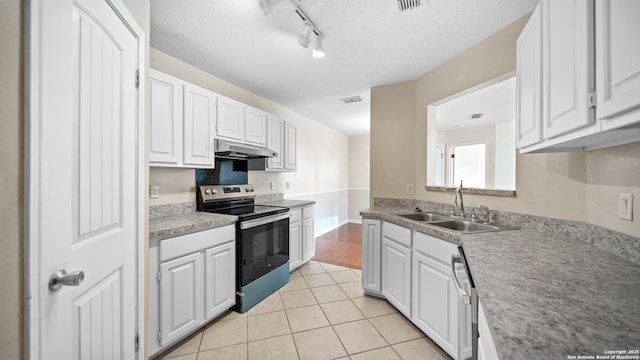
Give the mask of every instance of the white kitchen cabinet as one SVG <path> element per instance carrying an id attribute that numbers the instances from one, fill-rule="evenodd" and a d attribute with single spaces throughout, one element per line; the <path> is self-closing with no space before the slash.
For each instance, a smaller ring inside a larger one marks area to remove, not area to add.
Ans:
<path id="1" fill-rule="evenodd" d="M 267 159 L 267 170 L 284 170 L 284 122 L 280 119 L 271 115 L 269 115 L 267 119 L 267 147 L 272 150 L 278 153 L 278 156 Z"/>
<path id="2" fill-rule="evenodd" d="M 203 322 L 203 289 L 202 285 L 203 277 L 203 259 L 201 253 L 194 253 L 160 264 L 160 271 L 160 304 L 161 308 L 160 319 L 160 344 L 165 345 L 188 333 Z"/>
<path id="3" fill-rule="evenodd" d="M 148 345 L 150 355 L 154 355 L 177 343 L 209 321 L 214 319 L 235 305 L 236 296 L 235 291 L 235 224 L 165 239 L 152 239 L 149 251 L 149 304 Z"/>
<path id="4" fill-rule="evenodd" d="M 220 137 L 242 142 L 244 141 L 245 131 L 245 106 L 244 104 L 229 98 L 222 96 L 218 97 L 217 114 L 217 136 Z"/>
<path id="5" fill-rule="evenodd" d="M 289 220 L 289 263 L 290 271 L 294 270 L 311 259 L 315 254 L 315 233 L 314 206 L 312 205 L 290 210 L 291 216 Z"/>
<path id="6" fill-rule="evenodd" d="M 227 243 L 205 250 L 205 320 L 209 320 L 214 318 L 226 311 L 235 304 L 235 243 L 234 238 L 230 238 Z"/>
<path id="7" fill-rule="evenodd" d="M 217 95 L 211 91 L 189 84 L 184 84 L 184 164 L 201 167 L 213 167 L 215 164 L 214 142 L 213 144 L 216 113 L 216 105 Z"/>
<path id="8" fill-rule="evenodd" d="M 382 225 L 382 285 L 382 293 L 388 301 L 407 317 L 411 317 L 411 230 L 388 222 L 383 222 Z"/>
<path id="9" fill-rule="evenodd" d="M 380 295 L 382 290 L 381 285 L 381 224 L 380 220 L 368 219 L 362 219 L 362 288 L 367 294 Z"/>
<path id="10" fill-rule="evenodd" d="M 637 18 L 640 14 L 640 2 L 636 0 L 598 0 L 596 4 L 596 49 L 597 119 L 602 120 L 604 130 L 616 128 L 640 122 L 640 42 L 637 37 L 640 32 L 640 23 Z"/>
<path id="11" fill-rule="evenodd" d="M 517 99 L 516 105 L 517 111 L 517 144 L 519 148 L 537 143 L 542 140 L 542 3 L 539 3 L 526 24 L 516 43 L 517 61 L 516 83 Z"/>
<path id="12" fill-rule="evenodd" d="M 290 272 L 296 269 L 302 265 L 302 218 L 302 209 L 296 209 L 290 211 L 291 216 L 289 220 L 289 262 Z"/>
<path id="13" fill-rule="evenodd" d="M 314 207 L 312 206 L 302 207 L 302 235 L 303 239 L 302 244 L 302 259 L 303 263 L 304 263 L 311 259 L 315 254 L 315 232 Z"/>
<path id="14" fill-rule="evenodd" d="M 542 0 L 542 10 L 542 111 L 542 139 L 528 138 L 517 143 L 521 153 L 542 152 L 585 151 L 640 141 L 640 58 L 640 44 L 636 39 L 640 26 L 636 19 L 640 13 L 640 5 L 637 1 L 583 0 L 559 1 Z M 533 128 L 530 122 L 537 105 L 528 91 L 518 92 L 518 100 L 521 107 L 518 111 L 518 138 Z M 518 76 L 527 79 L 533 75 L 527 53 L 518 51 Z M 529 24 L 524 28 L 521 38 L 528 37 Z"/>
<path id="15" fill-rule="evenodd" d="M 499 360 L 499 358 L 489 327 L 481 302 L 479 300 L 478 309 L 478 331 L 479 335 L 478 342 L 478 360 Z"/>
<path id="16" fill-rule="evenodd" d="M 594 22 L 593 18 L 594 0 L 568 0 L 562 1 L 542 0 L 543 26 L 542 25 L 543 37 L 542 45 L 543 63 L 542 68 L 544 89 L 543 94 L 543 130 L 544 138 L 551 138 L 595 123 L 595 110 L 590 101 L 589 97 L 595 90 L 595 61 L 593 53 L 594 39 Z"/>
<path id="17" fill-rule="evenodd" d="M 215 167 L 213 143 L 216 111 L 215 110 L 217 95 L 210 91 L 190 84 L 152 69 L 150 73 L 151 95 L 151 126 L 149 162 L 151 166 L 199 168 L 211 168 Z"/>
<path id="18" fill-rule="evenodd" d="M 246 143 L 262 147 L 266 146 L 267 142 L 267 113 L 258 109 L 248 106 L 245 108 L 245 129 L 244 140 Z"/>
<path id="19" fill-rule="evenodd" d="M 177 165 L 181 163 L 182 159 L 182 88 L 183 84 L 180 80 L 162 73 L 155 70 L 151 69 L 149 74 L 150 90 L 150 147 L 149 160 L 151 164 L 158 164 Z"/>
<path id="20" fill-rule="evenodd" d="M 289 122 L 285 120 L 284 127 L 284 170 L 297 170 L 297 129 L 294 123 Z"/>
<path id="21" fill-rule="evenodd" d="M 414 237 L 413 260 L 413 309 L 412 318 L 415 324 L 436 343 L 455 359 L 465 358 L 458 351 L 460 341 L 466 339 L 466 336 L 460 336 L 459 331 L 460 324 L 464 324 L 467 319 L 466 307 L 462 306 L 457 291 L 455 281 L 452 277 L 450 261 L 451 255 L 458 253 L 456 245 L 416 231 Z"/>

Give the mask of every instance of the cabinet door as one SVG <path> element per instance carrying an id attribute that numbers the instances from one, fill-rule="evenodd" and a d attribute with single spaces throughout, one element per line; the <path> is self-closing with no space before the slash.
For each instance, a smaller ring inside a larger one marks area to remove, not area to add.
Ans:
<path id="1" fill-rule="evenodd" d="M 262 147 L 266 146 L 267 140 L 267 113 L 263 111 L 250 107 L 246 107 L 245 116 L 245 125 L 244 142 Z"/>
<path id="2" fill-rule="evenodd" d="M 295 124 L 289 122 L 285 122 L 284 126 L 285 130 L 285 145 L 284 168 L 287 170 L 297 170 L 297 129 Z"/>
<path id="3" fill-rule="evenodd" d="M 150 69 L 150 95 L 151 99 L 150 114 L 150 147 L 149 160 L 151 164 L 168 164 L 177 165 L 181 162 L 182 156 L 182 82 L 175 78 Z"/>
<path id="4" fill-rule="evenodd" d="M 517 40 L 517 69 L 516 73 L 517 91 L 516 103 L 517 109 L 517 146 L 520 148 L 540 142 L 542 137 L 542 26 L 541 2 L 539 3 Z"/>
<path id="5" fill-rule="evenodd" d="M 289 227 L 289 261 L 290 271 L 292 271 L 299 267 L 302 263 L 302 249 L 301 245 L 302 239 L 302 224 L 300 220 L 294 222 L 290 222 Z"/>
<path id="6" fill-rule="evenodd" d="M 312 218 L 310 219 L 303 219 L 302 224 L 302 228 L 303 240 L 302 244 L 303 256 L 303 262 L 310 260 L 315 254 L 315 248 L 314 225 L 314 219 Z"/>
<path id="7" fill-rule="evenodd" d="M 216 94 L 210 91 L 189 84 L 185 84 L 184 89 L 184 164 L 205 167 L 214 167 L 215 163 L 214 159 L 213 138 L 216 112 L 215 108 L 216 100 Z"/>
<path id="8" fill-rule="evenodd" d="M 235 240 L 230 242 L 205 250 L 205 320 L 209 320 L 222 313 L 231 307 L 236 304 L 235 287 L 235 274 L 236 270 L 235 263 Z"/>
<path id="9" fill-rule="evenodd" d="M 457 359 L 458 331 L 458 296 L 450 271 L 450 265 L 419 251 L 414 250 L 413 259 L 413 278 L 414 304 L 412 317 L 415 324 L 444 350 Z"/>
<path id="10" fill-rule="evenodd" d="M 180 337 L 199 325 L 203 320 L 203 295 L 202 291 L 203 285 L 202 253 L 199 252 L 160 264 L 160 341 L 162 346 Z"/>
<path id="11" fill-rule="evenodd" d="M 281 120 L 272 116 L 268 116 L 267 123 L 267 146 L 268 148 L 277 152 L 278 156 L 267 160 L 268 169 L 276 170 L 280 170 L 284 168 L 284 161 L 283 163 L 284 155 L 284 122 Z"/>
<path id="12" fill-rule="evenodd" d="M 383 235 L 382 244 L 382 291 L 387 300 L 391 303 L 401 312 L 407 317 L 411 317 L 411 249 L 404 246 L 388 238 Z"/>
<path id="13" fill-rule="evenodd" d="M 603 124 L 604 130 L 626 125 L 640 121 L 640 113 L 627 117 L 615 118 L 634 108 L 640 108 L 640 42 L 637 37 L 640 32 L 640 23 L 637 18 L 640 13 L 640 1 L 634 0 L 602 0 L 597 2 L 596 15 L 596 39 L 597 105 L 597 119 L 607 119 Z"/>
<path id="14" fill-rule="evenodd" d="M 542 0 L 543 25 L 543 132 L 545 140 L 595 123 L 595 109 L 589 103 L 589 94 L 595 91 L 594 42 L 594 0 L 566 0 L 562 1 Z"/>
<path id="15" fill-rule="evenodd" d="M 362 226 L 362 287 L 365 290 L 381 293 L 381 226 L 379 220 L 363 219 Z"/>
<path id="16" fill-rule="evenodd" d="M 218 98 L 217 117 L 217 136 L 244 142 L 245 126 L 245 105 L 234 100 L 221 96 Z"/>

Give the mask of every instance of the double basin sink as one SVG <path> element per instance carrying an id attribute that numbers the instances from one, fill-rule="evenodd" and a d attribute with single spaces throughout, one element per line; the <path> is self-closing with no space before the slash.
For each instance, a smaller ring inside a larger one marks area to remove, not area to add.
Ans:
<path id="1" fill-rule="evenodd" d="M 509 230 L 513 230 L 513 228 L 489 224 L 478 223 L 466 220 L 453 219 L 447 216 L 435 213 L 421 212 L 417 212 L 417 213 L 403 214 L 397 216 L 420 222 L 425 222 L 431 225 L 436 226 L 463 233 L 474 233 L 498 231 Z"/>

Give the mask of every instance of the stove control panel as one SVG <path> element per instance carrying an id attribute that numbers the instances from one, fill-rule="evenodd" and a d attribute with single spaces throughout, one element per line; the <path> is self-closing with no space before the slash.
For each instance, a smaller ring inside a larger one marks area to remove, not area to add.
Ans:
<path id="1" fill-rule="evenodd" d="M 254 186 L 249 184 L 250 185 L 205 185 L 199 186 L 199 189 L 198 189 L 203 200 L 208 200 L 228 198 L 246 196 L 251 193 L 255 192 Z"/>

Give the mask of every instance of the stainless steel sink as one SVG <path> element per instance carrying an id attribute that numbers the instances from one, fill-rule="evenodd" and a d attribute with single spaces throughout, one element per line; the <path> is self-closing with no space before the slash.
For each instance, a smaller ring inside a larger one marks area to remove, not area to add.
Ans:
<path id="1" fill-rule="evenodd" d="M 513 230 L 513 228 L 495 225 L 475 223 L 473 222 L 461 220 L 450 220 L 446 221 L 433 222 L 429 225 L 437 226 L 460 232 L 465 233 L 470 233 L 487 232 L 507 230 Z"/>
<path id="2" fill-rule="evenodd" d="M 417 213 L 403 214 L 398 216 L 406 218 L 413 220 L 427 222 L 442 221 L 446 221 L 450 220 L 450 218 L 446 216 L 434 213 L 420 212 L 421 213 Z"/>

